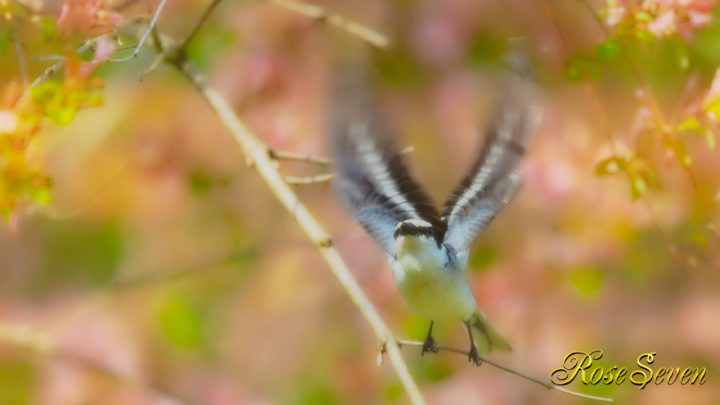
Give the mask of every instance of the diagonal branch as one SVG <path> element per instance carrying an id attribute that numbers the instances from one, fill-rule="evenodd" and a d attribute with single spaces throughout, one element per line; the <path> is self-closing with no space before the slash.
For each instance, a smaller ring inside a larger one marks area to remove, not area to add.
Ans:
<path id="1" fill-rule="evenodd" d="M 425 403 L 416 383 L 410 375 L 406 364 L 397 345 L 395 338 L 353 276 L 350 270 L 338 252 L 332 245 L 332 239 L 308 210 L 285 180 L 277 167 L 268 147 L 238 118 L 232 108 L 218 92 L 207 84 L 203 78 L 189 65 L 188 61 L 180 57 L 184 53 L 175 51 L 166 61 L 174 67 L 194 85 L 243 150 L 246 155 L 272 192 L 296 221 L 316 246 L 333 273 L 370 325 L 380 341 L 389 343 L 386 348 L 391 362 L 411 400 L 415 405 Z"/>

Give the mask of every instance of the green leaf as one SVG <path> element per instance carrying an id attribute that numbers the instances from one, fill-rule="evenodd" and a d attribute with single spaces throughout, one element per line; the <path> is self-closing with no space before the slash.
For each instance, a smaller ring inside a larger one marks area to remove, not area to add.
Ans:
<path id="1" fill-rule="evenodd" d="M 39 22 L 42 28 L 43 35 L 47 41 L 51 41 L 57 37 L 57 33 L 56 20 L 52 18 L 46 17 L 40 17 Z"/>
<path id="2" fill-rule="evenodd" d="M 652 21 L 653 20 L 653 16 L 648 12 L 644 10 L 639 10 L 641 11 L 636 11 L 633 15 L 636 21 L 639 22 L 644 23 L 648 23 Z"/>
<path id="3" fill-rule="evenodd" d="M 189 349 L 197 348 L 201 342 L 202 338 L 202 315 L 198 304 L 194 298 L 186 293 L 174 292 L 167 295 L 163 300 L 160 305 L 157 316 L 160 329 L 166 339 L 171 343 L 179 347 Z"/>
<path id="4" fill-rule="evenodd" d="M 613 59 L 619 55 L 621 50 L 621 46 L 620 42 L 614 39 L 609 39 L 599 44 L 596 50 L 597 55 L 600 59 L 607 60 Z"/>
<path id="5" fill-rule="evenodd" d="M 636 175 L 631 178 L 631 192 L 633 200 L 636 200 L 643 196 L 647 191 L 648 185 L 646 179 L 640 175 Z"/>
<path id="6" fill-rule="evenodd" d="M 497 257 L 497 253 L 495 249 L 491 246 L 486 245 L 482 245 L 475 249 L 473 249 L 470 255 L 469 262 L 470 270 L 474 272 L 479 272 L 487 268 L 495 261 Z"/>
<path id="7" fill-rule="evenodd" d="M 711 150 L 715 150 L 716 145 L 716 141 L 714 132 L 711 129 L 707 128 L 704 132 L 705 139 L 708 147 Z"/>
<path id="8" fill-rule="evenodd" d="M 10 41 L 9 32 L 5 31 L 0 31 L 0 55 L 4 55 L 8 50 Z"/>
<path id="9" fill-rule="evenodd" d="M 704 127 L 697 118 L 692 116 L 686 118 L 681 122 L 677 125 L 677 129 L 681 131 L 697 131 Z"/>
<path id="10" fill-rule="evenodd" d="M 0 404 L 27 404 L 36 403 L 36 390 L 40 380 L 39 373 L 34 361 L 26 356 L 14 355 L 12 350 L 11 350 L 0 356 Z"/>
<path id="11" fill-rule="evenodd" d="M 66 126 L 70 124 L 74 118 L 77 112 L 76 106 L 68 105 L 66 106 L 62 106 L 58 108 L 48 111 L 49 117 L 54 121 L 60 125 Z"/>
<path id="12" fill-rule="evenodd" d="M 588 299 L 596 297 L 603 287 L 605 278 L 602 270 L 594 267 L 584 267 L 576 270 L 571 274 L 570 279 L 573 286 L 580 296 Z"/>
<path id="13" fill-rule="evenodd" d="M 574 82 L 578 82 L 582 80 L 582 75 L 581 71 L 579 67 L 573 64 L 571 64 L 567 66 L 566 74 L 569 80 Z"/>
<path id="14" fill-rule="evenodd" d="M 715 98 L 704 108 L 708 113 L 713 115 L 716 120 L 720 120 L 720 98 Z"/>
<path id="15" fill-rule="evenodd" d="M 684 142 L 676 136 L 672 135 L 665 138 L 665 144 L 671 153 L 675 156 L 679 163 L 685 167 L 689 167 L 692 163 L 692 158 L 690 155 Z"/>

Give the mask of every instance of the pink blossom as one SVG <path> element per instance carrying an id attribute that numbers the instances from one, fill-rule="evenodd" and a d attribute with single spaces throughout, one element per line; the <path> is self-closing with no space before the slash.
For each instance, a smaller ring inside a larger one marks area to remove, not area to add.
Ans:
<path id="1" fill-rule="evenodd" d="M 648 30 L 654 34 L 659 37 L 663 36 L 670 35 L 676 32 L 677 28 L 676 18 L 676 14 L 674 10 L 668 10 L 663 13 L 657 18 L 653 21 L 648 24 Z"/>
<path id="2" fill-rule="evenodd" d="M 713 80 L 703 102 L 703 105 L 706 106 L 719 98 L 720 98 L 720 68 L 718 68 L 715 73 Z"/>
<path id="3" fill-rule="evenodd" d="M 121 15 L 110 8 L 104 0 L 65 0 L 58 18 L 57 23 L 58 27 L 67 32 L 77 34 L 99 34 L 112 32 L 118 26 L 122 19 Z"/>
<path id="4" fill-rule="evenodd" d="M 112 55 L 116 48 L 116 43 L 107 36 L 102 36 L 94 42 L 95 53 L 92 61 L 82 65 L 82 73 L 85 75 L 89 75 L 93 71 L 101 64 L 108 60 Z"/>
<path id="5" fill-rule="evenodd" d="M 18 125 L 18 117 L 13 111 L 9 110 L 0 110 L 0 133 L 10 133 L 15 131 Z"/>

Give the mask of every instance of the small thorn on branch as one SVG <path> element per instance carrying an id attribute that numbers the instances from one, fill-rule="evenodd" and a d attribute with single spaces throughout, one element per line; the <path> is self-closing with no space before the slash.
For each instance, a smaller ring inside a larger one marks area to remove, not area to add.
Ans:
<path id="1" fill-rule="evenodd" d="M 378 367 L 382 366 L 384 358 L 384 356 L 387 351 L 387 345 L 385 341 L 382 341 L 379 349 L 377 355 L 377 363 Z M 401 348 L 401 345 L 399 341 L 398 343 L 398 347 Z"/>
<path id="2" fill-rule="evenodd" d="M 333 243 L 331 238 L 328 237 L 320 240 L 316 242 L 316 245 L 321 248 L 328 248 L 332 247 Z"/>

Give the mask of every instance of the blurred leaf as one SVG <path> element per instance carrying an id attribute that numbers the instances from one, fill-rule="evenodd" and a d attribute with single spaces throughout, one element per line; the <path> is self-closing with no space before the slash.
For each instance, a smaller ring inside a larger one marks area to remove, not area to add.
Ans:
<path id="1" fill-rule="evenodd" d="M 644 10 L 639 10 L 635 12 L 634 11 L 633 16 L 634 18 L 637 22 L 646 23 L 653 21 L 653 17 L 648 11 Z"/>
<path id="2" fill-rule="evenodd" d="M 4 55 L 8 51 L 10 42 L 10 38 L 9 31 L 5 31 L 3 30 L 1 31 L 0 32 L 0 55 Z"/>
<path id="3" fill-rule="evenodd" d="M 575 82 L 579 82 L 583 80 L 588 80 L 597 78 L 600 74 L 600 70 L 597 63 L 594 58 L 579 52 L 571 55 L 566 63 L 566 74 L 569 80 Z"/>
<path id="4" fill-rule="evenodd" d="M 10 358 L 6 356 L 0 356 L 0 404 L 7 405 L 29 405 L 35 403 L 34 397 L 37 374 L 35 367 L 28 362 L 17 358 Z"/>
<path id="5" fill-rule="evenodd" d="M 191 172 L 188 177 L 188 182 L 191 190 L 194 194 L 199 195 L 207 194 L 206 193 L 211 190 L 212 186 L 212 180 L 203 170 L 197 169 Z"/>
<path id="6" fill-rule="evenodd" d="M 570 277 L 571 282 L 575 289 L 582 297 L 587 299 L 596 297 L 603 287 L 605 278 L 602 270 L 594 267 L 583 267 L 585 268 L 580 268 L 573 271 Z"/>
<path id="7" fill-rule="evenodd" d="M 33 287 L 42 289 L 47 288 L 58 289 L 60 284 L 77 282 L 88 283 L 92 285 L 104 285 L 110 282 L 114 278 L 124 251 L 124 235 L 117 223 L 111 222 L 96 224 L 85 224 L 78 222 L 67 222 L 49 221 L 42 224 L 44 241 L 43 271 L 37 275 L 38 279 Z"/>
<path id="8" fill-rule="evenodd" d="M 423 381 L 432 382 L 440 382 L 445 380 L 449 377 L 453 375 L 453 369 L 449 366 L 436 360 L 432 357 L 425 355 L 423 360 L 419 362 L 417 367 L 414 367 L 414 372 L 417 377 Z"/>
<path id="9" fill-rule="evenodd" d="M 476 272 L 480 272 L 490 266 L 497 258 L 497 253 L 494 247 L 487 245 L 481 245 L 471 251 L 469 262 L 469 267 L 471 271 Z"/>
<path id="10" fill-rule="evenodd" d="M 678 124 L 677 129 L 681 131 L 697 131 L 703 128 L 703 126 L 697 118 L 692 116 L 686 118 Z"/>
<path id="11" fill-rule="evenodd" d="M 420 65 L 416 60 L 412 52 L 406 49 L 397 49 L 397 50 L 382 53 L 378 59 L 378 68 L 379 78 L 390 83 L 400 85 L 409 85 L 420 82 L 422 71 Z"/>
<path id="12" fill-rule="evenodd" d="M 220 25 L 205 25 L 202 29 L 189 45 L 186 50 L 188 58 L 201 70 L 207 70 L 215 57 L 221 54 L 232 46 L 237 42 L 236 32 Z"/>
<path id="13" fill-rule="evenodd" d="M 716 144 L 715 134 L 711 129 L 707 128 L 703 132 L 707 145 L 710 150 L 715 150 Z"/>
<path id="14" fill-rule="evenodd" d="M 73 106 L 68 105 L 66 106 L 62 106 L 53 110 L 49 111 L 49 117 L 58 124 L 64 126 L 70 124 L 74 118 L 78 110 Z"/>
<path id="15" fill-rule="evenodd" d="M 621 51 L 621 46 L 620 42 L 614 39 L 608 39 L 597 46 L 596 51 L 597 55 L 600 59 L 607 60 L 613 59 L 619 55 Z"/>
<path id="16" fill-rule="evenodd" d="M 665 145 L 682 166 L 689 167 L 692 163 L 692 158 L 689 153 L 685 144 L 679 137 L 674 134 L 668 134 L 665 138 Z"/>
<path id="17" fill-rule="evenodd" d="M 720 121 L 720 98 L 715 98 L 717 99 L 714 99 L 710 102 L 704 107 L 705 111 L 706 111 L 714 117 L 716 121 Z"/>
<path id="18" fill-rule="evenodd" d="M 606 175 L 614 175 L 620 172 L 625 170 L 626 166 L 626 159 L 622 157 L 616 156 L 612 156 L 602 160 L 596 164 L 595 171 L 596 174 L 601 176 Z"/>
<path id="19" fill-rule="evenodd" d="M 468 50 L 468 61 L 472 64 L 481 64 L 500 60 L 507 51 L 508 47 L 507 41 L 495 36 L 489 36 L 484 34 L 480 34 L 473 37 L 473 38 Z"/>
<path id="20" fill-rule="evenodd" d="M 578 66 L 574 65 L 568 65 L 566 71 L 567 76 L 569 80 L 576 82 L 578 82 L 583 79 L 582 78 L 582 74 Z"/>
<path id="21" fill-rule="evenodd" d="M 395 380 L 389 383 L 384 387 L 383 392 L 384 399 L 388 402 L 396 402 L 403 398 L 404 394 L 404 389 L 400 382 Z"/>
<path id="22" fill-rule="evenodd" d="M 643 196 L 647 191 L 648 185 L 646 179 L 639 175 L 631 176 L 631 192 L 633 200 L 636 200 Z"/>
<path id="23" fill-rule="evenodd" d="M 424 340 L 427 334 L 429 326 L 429 321 L 425 319 L 415 315 L 410 314 L 404 319 L 403 323 L 403 327 L 407 334 L 410 338 L 420 340 Z"/>
<path id="24" fill-rule="evenodd" d="M 46 41 L 51 41 L 57 38 L 58 34 L 57 35 L 57 30 L 56 19 L 48 17 L 42 16 L 37 20 L 42 28 L 43 35 Z"/>
<path id="25" fill-rule="evenodd" d="M 291 402 L 298 405 L 331 405 L 341 403 L 337 392 L 333 386 L 324 379 L 319 378 L 308 381 L 304 381 L 300 384 L 300 388 L 295 401 Z"/>
<path id="26" fill-rule="evenodd" d="M 178 347 L 186 349 L 193 349 L 198 348 L 202 340 L 203 335 L 202 324 L 202 316 L 199 304 L 195 298 L 188 293 L 177 291 L 173 291 L 163 298 L 157 313 L 158 324 L 163 335 L 169 342 Z"/>

